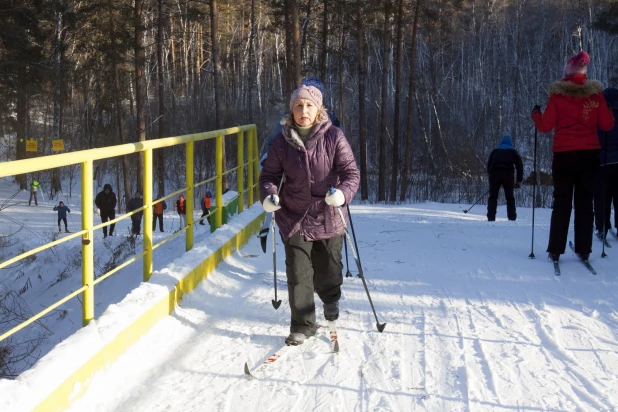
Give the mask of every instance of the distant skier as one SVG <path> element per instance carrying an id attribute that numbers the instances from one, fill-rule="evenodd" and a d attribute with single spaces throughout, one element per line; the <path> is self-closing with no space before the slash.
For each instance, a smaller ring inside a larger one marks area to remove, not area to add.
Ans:
<path id="1" fill-rule="evenodd" d="M 595 216 L 595 225 L 598 237 L 604 238 L 611 227 L 610 217 L 611 213 L 612 199 L 615 207 L 618 202 L 618 123 L 616 123 L 612 130 L 606 132 L 601 130 L 598 131 L 599 142 L 601 146 L 601 150 L 599 156 L 601 166 L 598 173 L 595 188 L 594 206 Z M 612 88 L 607 88 L 603 92 L 606 101 L 613 111 L 614 119 L 618 118 L 618 89 Z M 614 206 L 615 220 L 615 228 L 618 223 L 618 211 Z M 604 145 L 607 137 L 607 147 Z M 602 232 L 605 224 L 605 233 Z"/>
<path id="2" fill-rule="evenodd" d="M 487 170 L 489 177 L 489 196 L 487 212 L 488 221 L 495 221 L 499 191 L 501 186 L 503 187 L 507 203 L 507 216 L 509 220 L 515 221 L 517 217 L 516 211 L 515 198 L 513 192 L 513 188 L 519 188 L 523 179 L 523 166 L 521 158 L 517 151 L 514 149 L 511 137 L 508 135 L 504 135 L 499 146 L 491 152 L 487 165 Z M 513 176 L 515 169 L 517 169 L 516 184 Z"/>
<path id="3" fill-rule="evenodd" d="M 179 230 L 185 227 L 186 225 L 186 205 L 185 198 L 183 194 L 179 194 L 179 198 L 176 202 L 175 207 L 176 212 L 178 213 L 180 222 L 179 223 Z"/>
<path id="4" fill-rule="evenodd" d="M 53 211 L 58 211 L 58 222 L 57 220 L 58 227 L 58 232 L 61 232 L 61 226 L 60 224 L 62 220 L 64 222 L 65 230 L 66 233 L 69 233 L 67 222 L 67 213 L 71 213 L 71 211 L 69 207 L 65 206 L 63 202 L 61 201 L 60 201 L 58 206 L 53 207 Z"/>
<path id="5" fill-rule="evenodd" d="M 290 334 L 286 339 L 287 345 L 299 345 L 316 332 L 314 289 L 324 304 L 324 317 L 328 320 L 336 320 L 339 315 L 339 302 L 343 280 L 342 247 L 344 227 L 335 208 L 351 202 L 358 188 L 360 176 L 352 150 L 343 132 L 332 124 L 322 104 L 322 94 L 318 88 L 311 86 L 303 86 L 293 92 L 290 101 L 290 109 L 292 113 L 285 116 L 282 131 L 274 138 L 259 179 L 261 201 L 266 212 L 276 212 L 275 217 L 285 249 L 289 299 L 291 314 Z M 279 199 L 277 192 L 283 173 L 287 178 Z M 334 194 L 329 193 L 331 183 L 336 189 Z"/>
<path id="6" fill-rule="evenodd" d="M 98 193 L 95 199 L 95 204 L 100 212 L 101 222 L 105 223 L 111 220 L 115 219 L 115 209 L 117 202 L 116 194 L 114 193 L 110 184 L 105 184 L 103 191 Z M 109 227 L 109 235 L 113 237 L 113 232 L 115 227 L 115 223 L 112 223 Z M 104 238 L 106 238 L 108 233 L 107 226 L 104 226 L 103 229 Z"/>
<path id="7" fill-rule="evenodd" d="M 33 179 L 30 186 L 30 191 L 29 206 L 31 206 L 32 199 L 34 198 L 35 204 L 37 207 L 38 205 L 37 193 L 40 185 L 38 181 L 35 179 Z"/>
<path id="8" fill-rule="evenodd" d="M 141 232 L 141 223 L 143 215 L 143 210 L 131 215 L 132 226 L 131 233 L 134 235 L 139 235 Z M 140 208 L 143 207 L 143 198 L 141 192 L 138 191 L 132 199 L 128 202 L 127 207 L 127 212 L 131 212 Z"/>
<path id="9" fill-rule="evenodd" d="M 210 225 L 210 217 L 206 215 L 210 214 L 211 201 L 212 195 L 211 191 L 207 191 L 202 197 L 201 202 L 202 214 L 201 219 L 205 216 L 207 216 L 207 220 Z M 200 221 L 200 225 L 204 225 L 204 221 Z"/>
<path id="10" fill-rule="evenodd" d="M 163 212 L 167 209 L 167 205 L 165 201 L 157 202 L 153 207 L 153 223 L 152 221 L 153 229 L 153 233 L 156 228 L 156 223 L 158 219 L 160 232 L 164 232 L 163 221 Z M 159 194 L 155 200 L 155 201 L 161 199 L 164 195 Z"/>
<path id="11" fill-rule="evenodd" d="M 575 252 L 586 262 L 592 249 L 593 221 L 593 204 L 594 184 L 599 163 L 599 141 L 596 128 L 606 131 L 613 128 L 615 123 L 612 112 L 608 108 L 602 92 L 603 87 L 600 82 L 586 79 L 587 68 L 590 58 L 584 50 L 567 60 L 564 70 L 564 79 L 549 86 L 550 97 L 543 114 L 538 106 L 534 106 L 531 116 L 539 132 L 547 133 L 554 129 L 552 172 L 554 187 L 554 198 L 548 247 L 549 257 L 556 262 L 566 247 L 573 197 L 575 209 Z"/>

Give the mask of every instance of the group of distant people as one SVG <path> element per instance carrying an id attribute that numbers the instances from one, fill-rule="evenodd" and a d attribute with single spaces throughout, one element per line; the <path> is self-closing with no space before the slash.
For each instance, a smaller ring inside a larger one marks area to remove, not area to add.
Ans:
<path id="1" fill-rule="evenodd" d="M 99 211 L 102 224 L 115 219 L 115 210 L 117 203 L 117 198 L 110 184 L 105 184 L 103 190 L 96 195 L 95 204 Z M 155 232 L 158 221 L 160 232 L 164 232 L 163 214 L 167 208 L 167 204 L 164 200 L 160 200 L 163 196 L 160 194 L 154 199 L 152 229 Z M 186 226 L 186 204 L 184 195 L 180 194 L 174 208 L 179 217 L 179 230 Z M 210 225 L 210 209 L 212 194 L 210 191 L 206 191 L 202 196 L 201 202 L 202 214 L 201 218 L 205 217 Z M 143 198 L 142 193 L 138 191 L 127 203 L 127 212 L 133 212 L 143 207 Z M 141 224 L 143 216 L 143 209 L 131 215 L 132 226 L 130 234 L 137 235 L 141 234 Z M 115 223 L 109 224 L 109 235 L 112 236 L 115 228 Z M 108 236 L 107 224 L 103 229 L 104 239 Z M 199 224 L 204 225 L 203 219 L 201 219 Z"/>
<path id="2" fill-rule="evenodd" d="M 592 238 L 595 227 L 599 238 L 605 239 L 611 227 L 610 219 L 612 201 L 615 209 L 615 227 L 618 227 L 618 127 L 615 120 L 618 116 L 618 90 L 614 88 L 604 88 L 600 82 L 587 79 L 587 66 L 591 60 L 585 50 L 568 59 L 565 65 L 563 79 L 550 85 L 550 96 L 544 113 L 537 104 L 530 115 L 538 131 L 546 133 L 555 129 L 552 150 L 553 206 L 547 252 L 553 261 L 557 261 L 566 248 L 572 205 L 575 210 L 575 251 L 583 260 L 587 260 L 592 250 Z M 517 219 L 513 189 L 519 187 L 523 179 L 523 165 L 519 155 L 512 145 L 511 137 L 506 135 L 498 147 L 491 152 L 487 167 L 490 185 L 487 217 L 489 221 L 495 220 L 498 191 L 503 186 L 507 203 L 507 215 L 509 220 Z M 517 174 L 514 182 L 513 173 L 516 168 Z"/>

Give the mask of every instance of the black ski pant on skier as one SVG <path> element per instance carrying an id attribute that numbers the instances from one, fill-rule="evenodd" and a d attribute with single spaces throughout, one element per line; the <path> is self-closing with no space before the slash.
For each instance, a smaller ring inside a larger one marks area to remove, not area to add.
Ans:
<path id="1" fill-rule="evenodd" d="M 503 169 L 492 172 L 489 179 L 489 194 L 487 216 L 489 221 L 495 221 L 499 191 L 501 186 L 504 188 L 505 197 L 507 202 L 507 216 L 509 220 L 516 220 L 517 215 L 516 212 L 515 198 L 513 193 L 514 187 L 514 178 L 512 170 Z"/>
<path id="2" fill-rule="evenodd" d="M 601 166 L 598 170 L 595 186 L 594 202 L 595 224 L 596 230 L 603 235 L 604 222 L 605 224 L 605 236 L 608 230 L 612 228 L 610 218 L 611 214 L 612 198 L 616 205 L 616 196 L 618 196 L 618 164 L 609 164 L 611 165 Z M 605 219 L 602 217 L 605 213 Z M 617 215 L 614 219 L 618 219 Z"/>
<path id="3" fill-rule="evenodd" d="M 572 205 L 574 203 L 575 213 L 574 221 L 575 241 L 575 252 L 586 256 L 592 252 L 593 221 L 594 217 L 593 208 L 594 186 L 599 163 L 598 150 L 556 152 L 553 157 L 552 174 L 554 184 L 553 207 L 551 218 L 550 234 L 547 252 L 554 254 L 563 254 L 566 248 Z"/>
<path id="4" fill-rule="evenodd" d="M 115 219 L 115 210 L 113 209 L 111 210 L 100 210 L 100 214 L 101 220 L 102 223 L 106 223 L 107 221 Z M 109 227 L 109 235 L 112 236 L 115 228 L 115 223 L 112 223 Z M 101 229 L 103 229 L 104 238 L 107 237 L 107 232 L 108 226 L 105 226 Z"/>
<path id="5" fill-rule="evenodd" d="M 65 228 L 65 232 L 68 232 L 67 218 L 66 217 L 60 218 L 62 217 L 58 217 L 58 230 L 60 233 L 61 227 L 61 221 L 65 222 L 64 223 Z"/>
<path id="6" fill-rule="evenodd" d="M 291 320 L 290 333 L 298 332 L 310 336 L 314 334 L 316 322 L 314 291 L 318 294 L 323 303 L 334 303 L 339 301 L 341 294 L 341 286 L 343 282 L 342 248 L 343 236 L 336 236 L 329 239 L 313 241 L 306 241 L 299 230 L 287 240 L 283 241 L 285 250 L 286 270 L 289 298 L 289 303 L 291 310 Z"/>

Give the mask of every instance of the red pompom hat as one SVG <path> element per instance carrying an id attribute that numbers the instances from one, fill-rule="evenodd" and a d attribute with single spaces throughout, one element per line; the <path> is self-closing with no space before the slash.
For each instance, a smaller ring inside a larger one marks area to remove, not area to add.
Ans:
<path id="1" fill-rule="evenodd" d="M 577 54 L 569 58 L 566 63 L 564 69 L 564 75 L 567 76 L 580 74 L 581 75 L 587 75 L 587 66 L 590 62 L 590 56 L 584 51 L 582 51 Z"/>

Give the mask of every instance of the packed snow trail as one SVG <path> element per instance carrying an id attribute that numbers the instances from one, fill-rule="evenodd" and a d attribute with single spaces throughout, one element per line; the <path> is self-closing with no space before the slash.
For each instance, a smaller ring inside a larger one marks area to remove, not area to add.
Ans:
<path id="1" fill-rule="evenodd" d="M 599 274 L 593 277 L 570 250 L 561 257 L 562 276 L 556 277 L 545 251 L 551 210 L 536 210 L 535 259 L 529 259 L 531 210 L 518 208 L 518 222 L 506 222 L 504 206 L 499 208 L 497 222 L 487 223 L 482 206 L 465 215 L 460 206 L 430 203 L 404 206 L 351 206 L 363 269 L 380 321 L 388 323 L 384 332 L 379 334 L 360 278 L 345 278 L 338 329 L 340 353 L 332 354 L 326 326 L 315 338 L 295 348 L 262 379 L 248 379 L 243 370 L 245 362 L 257 366 L 282 344 L 288 332 L 289 310 L 284 275 L 278 277 L 282 305 L 276 312 L 273 308 L 272 261 L 269 249 L 264 255 L 257 238 L 231 256 L 192 293 L 186 296 L 171 316 L 163 320 L 106 371 L 96 376 L 86 394 L 73 405 L 72 411 L 292 411 L 589 411 L 618 410 L 618 312 L 615 259 L 600 259 L 601 244 L 595 241 L 590 259 Z M 284 253 L 278 236 L 278 268 L 284 268 Z M 318 303 L 318 323 L 327 325 Z"/>

